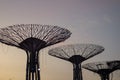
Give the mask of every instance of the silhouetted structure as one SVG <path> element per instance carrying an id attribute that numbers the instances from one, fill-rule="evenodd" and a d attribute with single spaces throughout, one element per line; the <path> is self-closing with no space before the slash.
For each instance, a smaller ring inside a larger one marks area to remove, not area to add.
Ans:
<path id="1" fill-rule="evenodd" d="M 116 60 L 115 61 L 111 61 L 101 62 L 89 63 L 82 66 L 82 67 L 86 69 L 94 72 L 100 75 L 101 79 L 102 80 L 109 80 L 109 77 L 110 73 L 111 73 L 116 70 L 119 69 L 120 61 Z"/>
<path id="2" fill-rule="evenodd" d="M 102 52 L 104 49 L 102 46 L 91 44 L 76 44 L 72 45 L 67 45 L 59 47 L 49 50 L 49 55 L 62 59 L 70 62 L 73 64 L 73 80 L 82 80 L 82 74 L 81 67 L 81 63 L 86 60 Z"/>
<path id="3" fill-rule="evenodd" d="M 0 31 L 0 42 L 1 42 L 8 45 L 17 47 L 22 49 L 26 51 L 27 57 L 26 74 L 26 80 L 40 80 L 40 76 L 39 59 L 39 50 L 40 50 L 46 47 L 63 41 L 70 37 L 71 33 L 71 32 L 66 29 L 58 27 L 58 26 L 43 25 L 35 24 L 19 24 L 21 25 L 16 25 L 10 26 L 6 28 L 1 28 Z"/>

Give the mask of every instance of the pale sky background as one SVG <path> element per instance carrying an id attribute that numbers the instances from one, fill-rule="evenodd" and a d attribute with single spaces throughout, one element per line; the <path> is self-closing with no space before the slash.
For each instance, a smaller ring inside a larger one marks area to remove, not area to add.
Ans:
<path id="1" fill-rule="evenodd" d="M 0 27 L 6 27 L 15 24 L 26 24 L 28 23 L 32 24 L 34 23 L 39 24 L 56 25 L 69 29 L 72 33 L 71 37 L 64 42 L 60 43 L 59 45 L 79 43 L 91 43 L 101 45 L 105 48 L 104 52 L 82 63 L 83 64 L 90 62 L 110 60 L 120 60 L 120 8 L 120 0 L 0 0 Z M 24 51 L 20 49 L 14 47 L 10 47 L 6 45 L 4 45 L 0 43 L 0 80 L 25 80 L 26 57 L 26 55 Z M 51 48 L 53 48 L 53 46 L 50 47 L 45 49 L 41 51 L 40 57 L 41 57 L 40 61 L 41 67 L 41 80 L 73 80 L 72 75 L 72 64 L 68 62 L 62 60 L 48 55 L 47 51 Z M 98 75 L 91 72 L 83 69 L 83 74 L 84 80 L 100 80 L 99 76 Z M 113 80 L 119 80 L 120 78 L 120 71 L 116 71 L 113 75 Z"/>

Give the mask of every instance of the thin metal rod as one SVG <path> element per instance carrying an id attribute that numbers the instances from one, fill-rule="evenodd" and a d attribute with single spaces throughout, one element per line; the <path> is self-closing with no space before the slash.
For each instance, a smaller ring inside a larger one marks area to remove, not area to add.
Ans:
<path id="1" fill-rule="evenodd" d="M 40 67 L 39 60 L 39 54 L 37 52 L 37 70 L 38 80 L 40 80 L 40 68 L 39 65 Z"/>
<path id="2" fill-rule="evenodd" d="M 28 76 L 29 70 L 29 59 L 28 52 L 26 50 L 27 55 L 27 59 L 26 68 L 26 80 L 29 80 L 29 74 Z"/>
<path id="3" fill-rule="evenodd" d="M 34 72 L 32 72 L 32 80 L 34 80 Z"/>

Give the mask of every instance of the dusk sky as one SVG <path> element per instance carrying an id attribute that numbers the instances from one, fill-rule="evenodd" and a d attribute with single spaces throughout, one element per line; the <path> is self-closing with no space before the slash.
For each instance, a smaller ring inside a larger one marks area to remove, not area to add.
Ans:
<path id="1" fill-rule="evenodd" d="M 91 58 L 91 59 L 87 60 L 82 63 L 83 64 L 90 62 L 104 61 L 115 60 L 120 60 L 120 0 L 0 0 L 0 28 L 2 28 L 16 24 L 38 24 L 55 25 L 59 26 L 63 28 L 66 28 L 72 32 L 72 33 L 71 37 L 64 42 L 58 44 L 44 49 L 40 53 L 41 80 L 73 80 L 72 71 L 72 64 L 63 60 L 48 55 L 48 50 L 56 46 L 64 45 L 67 44 L 84 43 L 88 43 L 97 44 L 103 46 L 105 49 L 105 51 L 98 55 Z M 24 51 L 20 49 L 2 44 L 1 42 L 0 45 L 0 80 L 25 80 L 26 57 L 26 55 Z M 89 71 L 83 69 L 83 76 L 84 80 L 100 80 L 100 77 L 96 74 Z M 117 71 L 113 73 L 113 80 L 117 80 L 120 79 L 120 71 Z"/>

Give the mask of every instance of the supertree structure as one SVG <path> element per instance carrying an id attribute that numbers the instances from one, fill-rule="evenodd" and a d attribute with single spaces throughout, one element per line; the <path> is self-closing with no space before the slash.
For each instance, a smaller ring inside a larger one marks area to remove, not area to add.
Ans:
<path id="1" fill-rule="evenodd" d="M 84 68 L 98 74 L 99 76 L 100 74 L 101 80 L 109 80 L 109 76 L 111 72 L 112 73 L 114 71 L 119 69 L 120 61 L 119 60 L 115 60 L 113 61 L 106 61 L 100 62 L 88 63 L 82 66 Z"/>
<path id="2" fill-rule="evenodd" d="M 73 65 L 73 80 L 82 80 L 82 76 L 81 65 L 82 62 L 100 53 L 105 50 L 104 49 L 102 46 L 101 46 L 93 44 L 73 44 L 69 45 L 66 45 L 59 47 L 49 50 L 48 54 L 55 57 L 68 61 L 72 63 Z"/>
<path id="3" fill-rule="evenodd" d="M 115 70 L 113 71 L 118 70 L 120 69 L 120 60 L 116 60 L 112 61 L 108 61 L 107 64 L 108 66 L 112 66 L 112 68 Z M 115 66 L 113 66 L 113 65 L 114 65 Z"/>
<path id="4" fill-rule="evenodd" d="M 113 72 L 119 70 L 120 70 L 120 60 L 113 60 L 115 61 L 111 61 L 107 63 L 109 65 L 107 66 L 112 66 L 114 63 L 115 65 L 110 77 L 111 79 L 112 80 L 113 78 Z"/>
<path id="5" fill-rule="evenodd" d="M 5 28 L 1 28 L 0 31 L 0 42 L 8 45 L 20 48 L 26 52 L 27 56 L 26 73 L 26 80 L 40 80 L 40 76 L 39 59 L 39 51 L 44 48 L 51 45 L 64 41 L 68 38 L 70 37 L 71 33 L 69 30 L 62 28 L 61 28 L 57 26 L 48 25 L 32 24 L 19 24 L 17 25 L 9 26 Z"/>

